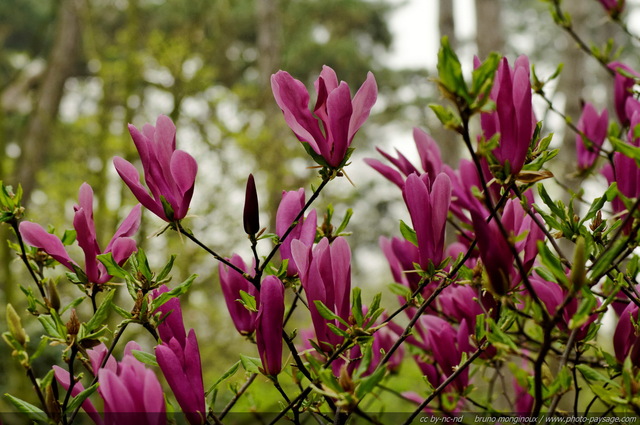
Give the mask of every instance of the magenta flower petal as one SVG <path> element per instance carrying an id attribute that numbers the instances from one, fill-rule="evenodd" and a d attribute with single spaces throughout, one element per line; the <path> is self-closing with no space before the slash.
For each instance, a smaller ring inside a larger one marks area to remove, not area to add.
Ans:
<path id="1" fill-rule="evenodd" d="M 105 249 L 105 252 L 109 252 L 112 245 L 118 238 L 125 237 L 129 237 L 134 235 L 138 230 L 140 225 L 141 219 L 141 205 L 137 204 L 119 226 L 111 240 Z"/>
<path id="2" fill-rule="evenodd" d="M 272 76 L 271 80 L 273 92 L 276 102 L 283 112 L 285 121 L 300 141 L 309 143 L 314 152 L 323 158 L 325 162 L 319 161 L 322 165 L 328 165 L 333 168 L 338 168 L 344 165 L 347 152 L 354 135 L 368 117 L 377 96 L 377 87 L 373 76 L 370 72 L 365 82 L 352 100 L 348 85 L 343 82 L 339 83 L 336 74 L 331 68 L 324 66 L 320 75 L 314 84 L 318 95 L 313 114 L 309 108 L 309 94 L 305 86 L 286 72 L 280 71 Z"/>
<path id="3" fill-rule="evenodd" d="M 309 99 L 309 95 L 305 86 L 299 81 L 294 79 L 291 75 L 284 71 L 280 71 L 271 77 L 272 89 L 276 102 L 283 112 L 286 123 L 291 129 L 300 141 L 307 142 L 316 153 L 320 154 L 320 149 L 317 140 L 322 140 L 322 134 L 318 126 L 317 121 L 308 109 Z"/>
<path id="4" fill-rule="evenodd" d="M 349 127 L 349 140 L 353 139 L 355 134 L 368 118 L 371 110 L 377 99 L 377 83 L 372 73 L 368 72 L 366 80 L 357 92 L 353 99 L 353 115 Z"/>
<path id="5" fill-rule="evenodd" d="M 241 297 L 240 292 L 241 290 L 255 297 L 257 302 L 259 302 L 256 288 L 239 273 L 223 264 L 220 264 L 218 270 L 221 288 L 224 296 L 226 305 L 234 325 L 240 334 L 245 335 L 251 335 L 255 330 L 255 317 L 256 313 L 250 311 L 242 304 L 238 301 Z M 236 254 L 229 261 L 242 270 L 248 269 L 240 256 Z"/>
<path id="6" fill-rule="evenodd" d="M 48 253 L 52 257 L 61 264 L 73 271 L 73 264 L 75 264 L 66 251 L 64 246 L 60 240 L 54 235 L 47 232 L 38 224 L 25 221 L 25 222 L 20 223 L 19 228 L 20 233 L 25 242 L 30 245 L 41 249 Z"/>
<path id="7" fill-rule="evenodd" d="M 70 375 L 68 371 L 56 365 L 53 366 L 54 374 L 56 379 L 67 392 L 71 384 Z M 100 425 L 104 422 L 98 413 L 95 407 L 89 398 L 87 398 L 82 403 L 82 408 L 87 414 L 96 424 Z M 81 392 L 85 390 L 84 386 L 80 382 L 76 382 L 71 392 L 71 397 L 76 397 Z"/>
<path id="8" fill-rule="evenodd" d="M 140 182 L 140 178 L 139 173 L 135 167 L 130 163 L 122 158 L 115 156 L 113 162 L 116 170 L 122 179 L 132 192 L 138 201 L 146 208 L 158 216 L 164 216 L 164 211 L 161 205 L 156 202 L 147 192 Z"/>
<path id="9" fill-rule="evenodd" d="M 144 126 L 142 132 L 129 124 L 129 131 L 138 151 L 143 167 L 145 182 L 151 194 L 141 184 L 139 174 L 135 167 L 123 159 L 115 156 L 114 163 L 117 171 L 139 202 L 159 217 L 166 221 L 180 220 L 185 217 L 192 197 L 197 167 L 195 160 L 187 153 L 176 149 L 176 128 L 172 121 L 164 115 L 159 115 L 155 127 L 148 124 Z M 163 197 L 171 207 L 172 213 L 166 211 L 162 201 Z"/>
<path id="10" fill-rule="evenodd" d="M 186 339 L 182 312 L 180 302 L 178 298 L 172 298 L 157 309 L 154 314 L 160 312 L 163 320 L 157 327 L 158 332 L 162 341 L 168 343 L 173 337 L 183 346 Z M 169 291 L 169 288 L 165 285 L 163 285 L 151 292 L 152 297 L 156 298 L 160 295 Z"/>
<path id="11" fill-rule="evenodd" d="M 262 282 L 260 290 L 260 305 L 258 315 L 256 319 L 256 341 L 265 374 L 271 376 L 275 376 L 279 374 L 282 368 L 282 341 L 284 310 L 284 286 L 280 280 L 274 276 L 267 276 Z"/>
<path id="12" fill-rule="evenodd" d="M 178 199 L 182 199 L 181 205 L 177 205 L 176 218 L 183 218 L 186 214 L 193 194 L 197 170 L 197 163 L 193 157 L 184 151 L 176 150 L 173 154 L 170 165 L 172 176 L 177 185 L 179 192 L 177 195 Z"/>

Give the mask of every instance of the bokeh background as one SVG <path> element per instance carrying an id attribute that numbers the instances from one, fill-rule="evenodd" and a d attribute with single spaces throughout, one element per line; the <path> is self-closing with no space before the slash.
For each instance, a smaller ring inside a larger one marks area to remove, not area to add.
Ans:
<path id="1" fill-rule="evenodd" d="M 370 69 L 375 74 L 381 94 L 371 118 L 356 137 L 353 163 L 347 170 L 354 185 L 340 178 L 318 200 L 319 213 L 331 201 L 339 219 L 353 207 L 350 243 L 354 253 L 354 284 L 365 288 L 365 295 L 385 290 L 384 300 L 393 306 L 396 298 L 384 289 L 391 279 L 377 243 L 379 235 L 398 235 L 398 219 L 405 219 L 400 193 L 361 161 L 367 157 L 379 157 L 374 148 L 398 149 L 413 157 L 411 127 L 424 127 L 439 141 L 445 161 L 454 166 L 463 153 L 457 136 L 440 128 L 427 104 L 442 101 L 433 81 L 439 36 L 447 35 L 470 70 L 473 58 L 497 49 L 513 61 L 518 54 L 528 54 L 540 75 L 549 76 L 560 61 L 565 64 L 563 74 L 547 94 L 566 115 L 577 121 L 583 99 L 595 103 L 599 109 L 611 104 L 610 78 L 553 23 L 546 2 L 531 0 L 1 0 L 0 15 L 0 178 L 7 184 L 23 184 L 27 219 L 62 231 L 69 229 L 79 187 L 84 180 L 92 185 L 97 198 L 95 218 L 103 245 L 136 201 L 112 168 L 112 157 L 117 154 L 135 162 L 136 153 L 127 131 L 127 124 L 154 123 L 158 113 L 170 116 L 178 127 L 177 145 L 197 158 L 200 167 L 188 225 L 199 238 L 227 257 L 236 252 L 250 259 L 250 251 L 238 212 L 242 209 L 247 174 L 256 175 L 263 225 L 273 233 L 273 220 L 282 191 L 308 187 L 317 173 L 280 114 L 270 91 L 269 75 L 282 68 L 309 85 L 326 63 L 356 91 Z M 138 242 L 148 253 L 153 266 L 161 268 L 171 252 L 179 254 L 173 274 L 175 284 L 193 273 L 200 275 L 182 302 L 188 327 L 195 327 L 202 345 L 206 386 L 237 361 L 239 351 L 255 357 L 255 347 L 241 338 L 234 330 L 219 289 L 216 264 L 207 255 L 172 232 L 153 238 L 163 223 L 146 213 Z M 638 69 L 638 43 L 610 21 L 596 0 L 566 1 L 577 32 L 600 47 L 611 37 L 625 62 Z M 35 348 L 39 338 L 39 323 L 27 315 L 19 285 L 31 285 L 14 252 L 3 242 L 0 246 L 0 331 L 5 331 L 4 306 L 10 302 L 19 310 Z M 561 120 L 540 106 L 537 119 L 545 119 L 545 132 L 555 131 L 554 144 L 565 145 L 563 157 L 554 161 L 554 172 L 567 186 L 580 189 L 574 177 L 573 134 L 564 134 Z M 0 395 L 9 392 L 29 400 L 35 398 L 21 369 L 12 361 L 8 347 L 0 343 Z M 640 35 L 639 2 L 628 0 L 625 18 L 630 32 Z M 240 408 L 266 409 L 274 400 L 260 401 L 258 385 Z M 52 347 L 40 361 L 40 376 L 59 358 L 63 347 Z M 62 276 L 59 285 L 64 303 L 80 295 Z M 151 346 L 149 336 L 132 330 L 125 336 Z M 415 379 L 397 383 L 401 389 L 418 390 Z M 0 226 L 0 239 L 13 238 L 8 228 Z M 121 291 L 121 304 L 130 307 L 125 290 Z M 231 385 L 244 382 L 240 371 Z M 11 410 L 0 398 L 0 411 Z M 231 393 L 221 389 L 221 400 Z"/>

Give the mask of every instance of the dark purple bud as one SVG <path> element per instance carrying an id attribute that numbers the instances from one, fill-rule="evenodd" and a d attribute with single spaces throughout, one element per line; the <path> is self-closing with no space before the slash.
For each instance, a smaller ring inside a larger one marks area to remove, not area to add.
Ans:
<path id="1" fill-rule="evenodd" d="M 259 217 L 259 207 L 257 193 L 254 178 L 251 173 L 248 178 L 246 188 L 244 209 L 243 218 L 244 229 L 247 234 L 254 235 L 259 232 L 260 228 Z"/>

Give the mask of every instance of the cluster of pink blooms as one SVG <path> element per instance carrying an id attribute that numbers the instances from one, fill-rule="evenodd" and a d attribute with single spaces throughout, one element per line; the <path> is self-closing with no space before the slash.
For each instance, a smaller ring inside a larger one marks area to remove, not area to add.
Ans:
<path id="1" fill-rule="evenodd" d="M 531 271 L 537 263 L 539 244 L 544 238 L 540 217 L 531 206 L 534 194 L 527 191 L 525 206 L 516 198 L 506 200 L 498 212 L 491 210 L 499 201 L 503 187 L 486 158 L 480 158 L 480 171 L 471 160 L 460 160 L 457 170 L 443 163 L 437 143 L 422 130 L 414 129 L 414 138 L 421 164 L 417 167 L 398 151 L 397 156 L 378 150 L 391 165 L 369 158 L 367 163 L 399 188 L 415 233 L 415 240 L 382 237 L 379 241 L 395 282 L 426 298 L 435 292 L 443 277 L 437 274 L 425 277 L 428 270 L 451 271 L 450 260 L 466 254 L 465 265 L 471 270 L 484 270 L 487 283 L 483 288 L 479 278 L 468 284 L 450 284 L 438 295 L 437 301 L 417 320 L 414 334 L 405 341 L 412 346 L 411 357 L 434 388 L 454 373 L 461 360 L 485 342 L 473 339 L 478 315 L 497 311 L 496 297 L 516 292 L 524 299 L 535 295 L 552 315 L 566 297 L 566 289 Z M 309 336 L 300 345 L 311 352 L 310 338 L 321 351 L 313 354 L 327 359 L 345 338 L 330 328 L 345 330 L 352 321 L 351 249 L 345 237 L 323 238 L 316 242 L 317 214 L 312 208 L 299 218 L 305 204 L 305 190 L 284 191 L 275 220 L 281 260 L 287 261 L 287 279 L 298 278 L 306 299 L 313 329 L 300 334 Z M 378 95 L 375 77 L 370 74 L 352 99 L 348 83 L 340 82 L 332 69 L 325 66 L 315 84 L 317 99 L 312 111 L 309 107 L 310 96 L 304 84 L 282 70 L 271 77 L 273 93 L 289 127 L 320 165 L 336 171 L 348 164 L 353 137 L 367 119 Z M 140 204 L 163 220 L 175 224 L 186 217 L 195 186 L 197 163 L 191 155 L 176 148 L 176 128 L 169 118 L 160 115 L 155 126 L 129 127 L 143 167 L 144 185 L 134 165 L 116 156 L 113 165 Z M 255 338 L 264 374 L 274 378 L 282 369 L 286 285 L 276 276 L 265 276 L 259 283 L 245 277 L 259 274 L 238 255 L 232 255 L 227 261 L 237 269 L 220 264 L 219 279 L 231 320 L 240 334 Z M 164 423 L 165 402 L 162 388 L 154 372 L 133 357 L 138 344 L 130 341 L 120 362 L 108 356 L 104 344 L 88 351 L 104 405 L 103 417 L 87 398 L 82 407 L 96 423 Z M 496 107 L 479 118 L 485 141 L 499 134 L 499 143 L 491 153 L 504 173 L 516 179 L 526 166 L 537 122 L 533 110 L 528 58 L 520 56 L 512 68 L 506 59 L 499 64 L 490 96 Z M 93 217 L 93 192 L 86 182 L 80 189 L 73 222 L 85 260 L 83 268 L 70 257 L 61 240 L 34 223 L 23 222 L 19 229 L 26 242 L 43 250 L 73 272 L 85 272 L 87 285 L 102 285 L 112 278 L 96 256 L 110 252 L 116 264 L 123 264 L 137 248 L 132 237 L 140 225 L 141 205 L 134 207 L 103 251 L 98 244 Z M 194 330 L 185 331 L 179 300 L 173 297 L 154 313 L 163 318 L 157 328 L 160 340 L 155 348 L 156 360 L 177 401 L 191 424 L 203 424 L 207 413 L 198 344 Z M 576 138 L 579 168 L 585 171 L 594 167 L 607 135 L 608 111 L 599 112 L 588 102 L 577 125 L 580 133 Z M 616 112 L 621 124 L 630 127 L 627 142 L 640 147 L 635 128 L 640 122 L 640 104 L 631 93 L 636 72 L 621 63 L 614 63 Z M 640 348 L 636 326 L 638 307 L 632 303 L 621 312 L 614 339 L 616 358 L 622 362 L 630 354 L 634 363 L 640 366 Z M 640 198 L 640 169 L 634 160 L 616 152 L 612 164 L 601 170 L 609 182 L 617 182 L 621 194 L 628 198 Z M 367 373 L 372 373 L 405 329 L 393 320 L 373 334 L 373 361 Z M 363 355 L 357 345 L 331 364 L 336 376 L 344 369 L 353 373 Z M 532 398 L 527 389 L 514 382 L 517 408 L 524 412 L 531 408 Z M 468 368 L 450 383 L 446 391 L 451 395 L 463 392 L 470 380 Z M 564 307 L 559 327 L 565 330 L 578 307 L 576 299 Z M 456 241 L 446 244 L 447 221 L 453 218 L 460 222 Z M 70 373 L 54 365 L 57 381 L 68 390 L 71 386 Z M 391 370 L 397 369 L 406 351 L 398 348 L 385 366 Z M 256 209 L 255 184 L 251 177 L 247 192 L 247 204 Z M 600 1 L 611 14 L 622 9 L 624 1 Z M 255 299 L 255 311 L 241 305 L 242 291 Z M 244 220 L 246 233 L 257 234 L 258 221 Z M 319 311 L 317 301 L 323 304 L 337 319 L 328 319 Z M 622 199 L 616 199 L 612 206 L 622 215 L 626 208 Z M 584 338 L 594 317 L 578 331 L 577 338 Z M 163 286 L 151 292 L 152 299 L 169 290 Z M 403 310 L 411 321 L 418 309 L 410 307 Z M 74 396 L 84 389 L 79 381 L 71 389 Z M 116 414 L 121 412 L 138 412 L 125 420 Z M 489 359 L 497 351 L 490 347 L 482 354 Z M 487 188 L 481 199 L 476 195 Z"/>

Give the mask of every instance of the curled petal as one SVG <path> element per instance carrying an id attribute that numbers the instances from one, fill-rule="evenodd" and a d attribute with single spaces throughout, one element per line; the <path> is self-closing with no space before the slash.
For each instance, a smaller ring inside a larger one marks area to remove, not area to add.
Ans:
<path id="1" fill-rule="evenodd" d="M 69 269 L 73 271 L 73 262 L 66 251 L 61 241 L 54 235 L 47 232 L 38 224 L 25 221 L 25 222 L 20 223 L 19 228 L 20 233 L 26 243 L 32 246 L 42 249 L 57 261 Z"/>

